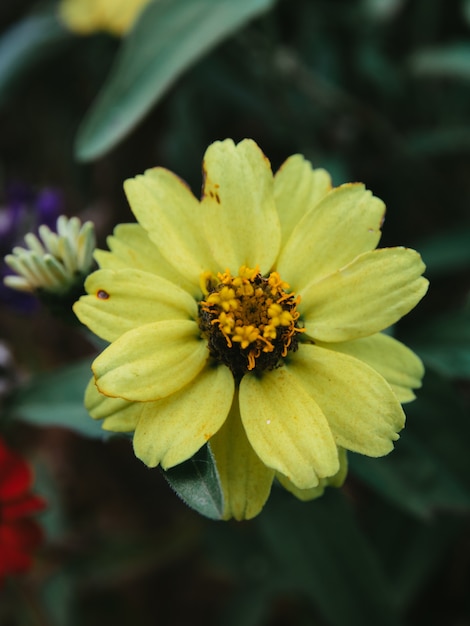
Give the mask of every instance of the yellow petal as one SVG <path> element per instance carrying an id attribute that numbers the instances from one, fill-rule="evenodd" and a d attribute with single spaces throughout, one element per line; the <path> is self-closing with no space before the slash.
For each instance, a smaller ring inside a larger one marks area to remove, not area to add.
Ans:
<path id="1" fill-rule="evenodd" d="M 405 418 L 402 408 L 391 388 L 382 376 L 363 362 L 351 356 L 316 346 L 302 344 L 297 352 L 291 357 L 288 368 L 302 384 L 304 388 L 318 404 L 325 415 L 338 446 L 373 457 L 382 456 L 393 450 L 393 442 L 399 438 L 398 433 L 404 426 Z"/>
<path id="2" fill-rule="evenodd" d="M 366 253 L 358 257 L 353 262 L 316 283 L 310 285 L 301 294 L 301 302 L 299 309 L 306 328 L 307 335 L 317 340 L 327 342 L 336 342 L 347 341 L 374 334 L 392 325 L 413 308 L 427 292 L 428 281 L 421 276 L 425 268 L 419 254 L 413 250 L 402 248 L 385 248 Z"/>
<path id="3" fill-rule="evenodd" d="M 320 202 L 312 207 L 297 224 L 281 252 L 276 267 L 283 279 L 297 292 L 302 289 L 310 282 L 316 281 L 349 263 L 360 254 L 375 249 L 380 239 L 381 233 L 380 229 L 385 211 L 385 205 L 360 183 L 343 185 L 330 191 Z"/>
<path id="4" fill-rule="evenodd" d="M 130 30 L 137 19 L 140 15 L 143 9 L 149 2 L 149 0 L 98 0 L 103 9 L 102 24 L 102 29 L 117 35 L 124 35 Z"/>
<path id="5" fill-rule="evenodd" d="M 324 493 L 326 486 L 326 479 L 320 479 L 318 485 L 309 489 L 301 489 L 295 486 L 294 483 L 280 473 L 276 473 L 276 477 L 284 488 L 291 493 L 297 498 L 302 501 L 309 501 L 315 499 L 319 497 Z"/>
<path id="6" fill-rule="evenodd" d="M 81 35 L 87 35 L 99 31 L 106 31 L 116 35 L 122 35 L 129 30 L 146 4 L 150 0 L 62 0 L 59 4 L 59 16 L 70 30 Z"/>
<path id="7" fill-rule="evenodd" d="M 207 236 L 214 257 L 222 269 L 237 272 L 243 264 L 253 268 L 259 265 L 262 274 L 267 273 L 272 266 L 278 253 L 280 242 L 280 226 L 273 195 L 273 178 L 269 162 L 253 140 L 245 140 L 236 145 L 228 139 L 222 142 L 214 142 L 206 151 L 203 165 L 204 179 L 203 197 L 201 201 Z"/>
<path id="8" fill-rule="evenodd" d="M 103 250 L 95 250 L 95 258 L 102 269 L 126 269 L 131 268 L 138 269 L 153 273 L 164 278 L 195 295 L 200 295 L 200 286 L 195 287 L 189 280 L 169 264 L 149 238 L 146 231 L 137 223 L 130 224 L 120 224 L 115 227 L 113 236 L 107 237 L 107 242 L 111 252 Z"/>
<path id="9" fill-rule="evenodd" d="M 412 389 L 421 387 L 424 370 L 422 362 L 417 355 L 403 344 L 392 337 L 379 333 L 372 336 L 348 342 L 325 344 L 320 343 L 316 344 L 332 350 L 350 355 L 366 363 L 382 375 L 392 388 L 401 404 L 415 399 Z"/>
<path id="10" fill-rule="evenodd" d="M 99 391 L 108 396 L 122 398 L 130 401 L 145 402 L 163 398 L 177 391 L 194 379 L 203 368 L 209 355 L 206 343 L 200 339 L 198 326 L 195 322 L 183 320 L 175 320 L 152 323 L 127 332 L 105 349 L 95 360 L 92 366 Z"/>
<path id="11" fill-rule="evenodd" d="M 234 379 L 229 369 L 224 366 L 215 367 L 208 366 L 184 388 L 160 401 L 145 404 L 145 408 L 137 426 L 134 438 L 134 449 L 137 457 L 150 467 L 154 467 L 160 463 L 165 470 L 192 457 L 221 427 L 229 412 L 234 392 Z"/>
<path id="12" fill-rule="evenodd" d="M 348 469 L 347 452 L 342 448 L 338 448 L 338 456 L 340 464 L 340 467 L 337 473 L 332 477 L 320 479 L 319 486 L 309 489 L 299 489 L 286 477 L 279 473 L 276 474 L 276 477 L 284 488 L 290 492 L 296 497 L 302 501 L 308 501 L 320 497 L 324 492 L 326 487 L 330 486 L 338 488 L 342 486 L 346 478 Z"/>
<path id="13" fill-rule="evenodd" d="M 331 177 L 324 169 L 317 169 L 313 170 L 311 164 L 298 154 L 288 158 L 276 173 L 274 179 L 274 195 L 281 225 L 282 245 L 286 242 L 294 228 L 300 221 L 331 189 Z"/>
<path id="14" fill-rule="evenodd" d="M 96 387 L 94 378 L 92 378 L 86 389 L 85 396 L 85 405 L 91 416 L 95 419 L 103 419 L 102 429 L 117 432 L 131 432 L 135 430 L 137 424 L 143 408 L 143 403 L 128 402 L 119 398 L 110 398 L 100 393 Z"/>
<path id="15" fill-rule="evenodd" d="M 59 4 L 58 10 L 60 18 L 70 30 L 79 34 L 84 35 L 100 30 L 102 26 L 100 16 L 101 13 L 99 3 L 95 0 L 62 0 Z"/>
<path id="16" fill-rule="evenodd" d="M 339 467 L 337 449 L 327 421 L 319 406 L 305 390 L 296 376 L 284 366 L 267 373 L 261 377 L 245 375 L 240 384 L 240 408 L 242 420 L 249 440 L 255 451 L 265 464 L 286 476 L 300 489 L 312 488 L 318 485 L 319 478 L 335 474 Z"/>
<path id="17" fill-rule="evenodd" d="M 254 517 L 260 512 L 268 498 L 274 475 L 274 471 L 266 466 L 255 453 L 247 438 L 241 421 L 238 398 L 236 394 L 228 417 L 222 427 L 209 442 L 215 458 L 224 496 L 224 519 L 234 518 L 238 520 L 250 519 Z"/>
<path id="18" fill-rule="evenodd" d="M 197 305 L 194 299 L 184 290 L 164 279 L 144 271 L 131 269 L 125 270 L 99 270 L 90 275 L 85 282 L 85 287 L 90 295 L 83 296 L 74 305 L 73 309 L 80 321 L 88 327 L 97 335 L 108 341 L 113 341 L 131 329 L 158 321 L 177 319 L 196 319 L 198 314 Z"/>
<path id="19" fill-rule="evenodd" d="M 133 212 L 139 222 L 148 233 L 151 240 L 158 248 L 163 257 L 180 273 L 187 277 L 195 287 L 199 287 L 200 275 L 206 271 L 215 271 L 220 268 L 214 264 L 202 229 L 201 208 L 199 203 L 185 183 L 173 173 L 163 168 L 155 168 L 146 171 L 145 174 L 125 181 L 124 188 Z"/>

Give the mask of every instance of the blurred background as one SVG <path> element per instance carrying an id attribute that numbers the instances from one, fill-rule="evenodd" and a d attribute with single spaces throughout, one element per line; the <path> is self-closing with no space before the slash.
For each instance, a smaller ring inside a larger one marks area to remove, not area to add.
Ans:
<path id="1" fill-rule="evenodd" d="M 331 173 L 335 184 L 360 180 L 388 205 L 381 246 L 405 245 L 421 251 L 432 287 L 424 300 L 393 332 L 423 358 L 427 372 L 417 400 L 405 407 L 408 421 L 394 452 L 383 460 L 350 456 L 350 472 L 344 488 L 305 504 L 277 488 L 259 518 L 245 523 L 209 521 L 187 507 L 171 490 L 159 470 L 149 470 L 134 456 L 128 437 L 103 438 L 98 427 L 85 413 L 81 402 L 96 344 L 33 300 L 0 288 L 0 433 L 34 465 L 35 491 L 46 499 L 49 507 L 38 517 L 46 536 L 30 571 L 0 590 L 1 626 L 149 625 L 298 626 L 470 626 L 470 1 L 455 0 L 153 0 L 125 33 L 111 33 L 104 22 L 81 32 L 61 17 L 59 4 L 18 0 L 0 5 L 0 251 L 3 257 L 26 233 L 59 212 L 94 221 L 101 248 L 116 223 L 133 220 L 122 189 L 122 181 L 158 164 L 174 171 L 199 195 L 203 154 L 210 141 L 253 137 L 277 169 L 289 155 L 299 152 Z"/>

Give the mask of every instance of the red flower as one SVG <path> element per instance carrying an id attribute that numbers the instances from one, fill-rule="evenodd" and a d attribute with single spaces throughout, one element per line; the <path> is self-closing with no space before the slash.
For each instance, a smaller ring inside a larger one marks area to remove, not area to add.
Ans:
<path id="1" fill-rule="evenodd" d="M 43 537 L 41 528 L 31 515 L 44 507 L 44 500 L 30 493 L 33 478 L 31 469 L 21 457 L 6 447 L 5 443 L 0 439 L 0 585 L 6 575 L 27 570 L 32 566 L 32 552 L 40 543 Z"/>

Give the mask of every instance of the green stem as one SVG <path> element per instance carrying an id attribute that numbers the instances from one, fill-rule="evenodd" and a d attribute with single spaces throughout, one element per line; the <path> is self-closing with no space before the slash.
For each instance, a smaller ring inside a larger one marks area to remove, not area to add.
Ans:
<path id="1" fill-rule="evenodd" d="M 9 577 L 6 582 L 6 590 L 12 601 L 15 614 L 19 616 L 21 621 L 19 623 L 25 626 L 54 626 L 45 611 L 34 589 L 16 577 Z"/>

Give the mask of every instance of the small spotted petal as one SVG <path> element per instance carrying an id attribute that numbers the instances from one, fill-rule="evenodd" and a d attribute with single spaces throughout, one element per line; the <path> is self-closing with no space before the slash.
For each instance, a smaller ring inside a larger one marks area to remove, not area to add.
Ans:
<path id="1" fill-rule="evenodd" d="M 247 438 L 241 419 L 238 398 L 236 393 L 229 416 L 222 427 L 209 442 L 215 458 L 224 496 L 224 518 L 228 519 L 232 517 L 238 520 L 250 519 L 256 516 L 261 510 L 269 496 L 274 475 L 274 471 L 266 466 L 255 453 Z"/>
<path id="2" fill-rule="evenodd" d="M 214 367 L 208 366 L 197 375 L 189 386 L 157 402 L 145 403 L 144 410 L 137 426 L 134 438 L 134 449 L 137 457 L 150 467 L 154 467 L 160 463 L 164 469 L 172 467 L 192 457 L 221 427 L 229 412 L 234 392 L 234 378 L 225 366 Z"/>
<path id="3" fill-rule="evenodd" d="M 297 352 L 291 357 L 288 368 L 291 373 L 302 385 L 305 391 L 317 402 L 327 419 L 337 445 L 352 451 L 374 457 L 385 455 L 393 449 L 393 441 L 398 439 L 398 433 L 404 426 L 405 418 L 402 408 L 391 388 L 381 375 L 363 362 L 351 356 L 316 346 L 302 344 Z"/>
<path id="4" fill-rule="evenodd" d="M 322 280 L 307 287 L 301 294 L 301 304 L 299 308 L 306 330 L 306 334 L 316 340 L 327 342 L 341 342 L 371 335 L 392 325 L 412 309 L 426 293 L 429 282 L 421 276 L 425 268 L 419 254 L 413 250 L 402 248 L 384 248 L 362 254 L 350 264 L 331 274 Z"/>
<path id="5" fill-rule="evenodd" d="M 316 402 L 305 390 L 295 374 L 290 372 L 286 367 L 281 367 L 258 377 L 251 375 L 245 375 L 240 384 L 240 408 L 242 421 L 249 440 L 255 451 L 265 464 L 286 476 L 300 489 L 308 489 L 319 485 L 319 478 L 335 475 L 339 468 L 337 449 L 332 433 L 324 414 Z"/>
<path id="6" fill-rule="evenodd" d="M 90 295 L 83 296 L 74 305 L 73 309 L 79 320 L 87 326 L 97 335 L 108 341 L 113 341 L 131 329 L 158 321 L 177 319 L 196 319 L 198 314 L 196 302 L 188 293 L 166 280 L 144 271 L 129 269 L 116 271 L 108 270 L 99 270 L 88 277 L 85 286 Z"/>
<path id="7" fill-rule="evenodd" d="M 99 391 L 105 395 L 133 401 L 147 402 L 163 398 L 179 390 L 194 379 L 203 368 L 208 358 L 208 352 L 205 342 L 200 340 L 198 326 L 195 322 L 183 320 L 173 320 L 153 323 L 141 326 L 124 334 L 104 350 L 95 360 L 92 367 Z"/>

